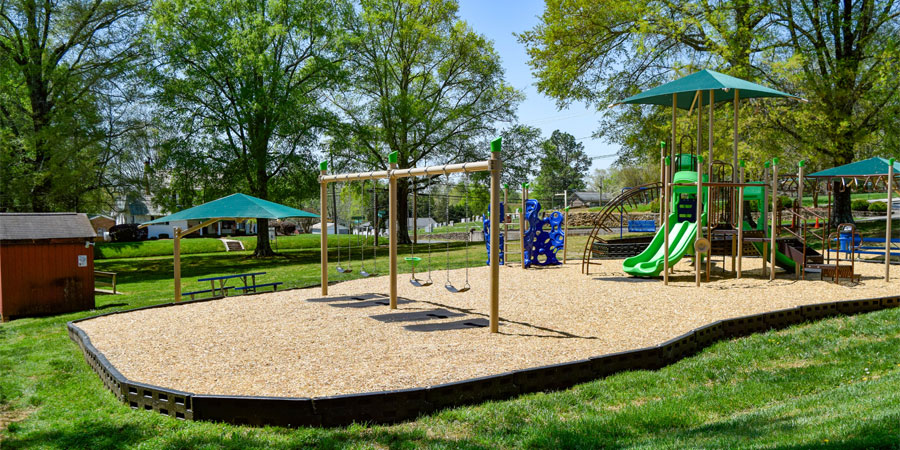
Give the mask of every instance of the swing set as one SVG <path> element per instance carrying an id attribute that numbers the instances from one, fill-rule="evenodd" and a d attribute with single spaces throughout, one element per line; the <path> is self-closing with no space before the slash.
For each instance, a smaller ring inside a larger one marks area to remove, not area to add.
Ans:
<path id="1" fill-rule="evenodd" d="M 327 183 L 387 179 L 389 181 L 389 251 L 390 309 L 397 309 L 398 250 L 397 245 L 397 216 L 398 180 L 402 178 L 435 175 L 443 175 L 448 177 L 451 173 L 466 173 L 466 210 L 468 215 L 467 187 L 469 172 L 490 172 L 490 212 L 491 218 L 490 251 L 490 330 L 493 334 L 499 331 L 499 267 L 500 203 L 501 137 L 491 142 L 491 158 L 485 161 L 422 167 L 418 168 L 398 169 L 398 153 L 393 151 L 389 156 L 389 170 L 328 175 L 328 165 L 326 161 L 320 162 L 320 209 L 323 223 L 327 223 Z M 328 296 L 328 228 L 323 226 L 321 237 L 321 281 L 322 295 Z M 423 259 L 414 255 L 414 248 L 411 256 L 405 259 L 413 269 L 410 281 L 413 285 L 423 287 L 431 285 L 431 249 L 434 226 L 430 229 L 428 275 L 426 280 L 415 279 L 414 269 Z M 449 263 L 449 243 L 447 257 L 447 275 L 445 287 L 448 291 L 456 293 L 466 292 L 471 289 L 468 278 L 468 252 L 469 240 L 467 236 L 466 243 L 466 269 L 465 284 L 460 288 L 455 287 L 450 280 Z M 337 265 L 346 272 L 353 269 L 340 267 L 340 260 Z M 362 245 L 364 251 L 366 239 Z"/>

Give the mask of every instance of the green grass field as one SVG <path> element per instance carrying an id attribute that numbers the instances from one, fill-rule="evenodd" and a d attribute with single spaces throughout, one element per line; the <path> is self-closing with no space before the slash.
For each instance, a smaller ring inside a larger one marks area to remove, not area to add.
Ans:
<path id="1" fill-rule="evenodd" d="M 131 410 L 107 391 L 66 334 L 65 322 L 92 315 L 171 301 L 171 257 L 97 260 L 97 269 L 119 272 L 122 295 L 97 296 L 97 310 L 42 318 L 24 318 L 0 325 L 0 448 L 299 448 L 596 448 L 603 447 L 654 448 L 809 448 L 896 447 L 900 441 L 900 309 L 832 319 L 716 344 L 693 357 L 657 371 L 628 372 L 577 386 L 562 392 L 532 394 L 509 400 L 447 410 L 394 426 L 357 425 L 333 429 L 307 429 L 257 428 L 174 420 L 151 412 Z M 249 259 L 249 252 L 187 255 L 182 259 L 186 289 L 202 276 L 254 270 L 267 270 L 266 280 L 284 281 L 288 288 L 318 284 L 318 254 L 315 248 L 298 248 L 266 260 Z M 465 259 L 464 246 L 452 244 L 450 258 L 452 267 L 460 267 Z M 469 247 L 472 260 L 485 258 L 482 245 Z M 386 270 L 386 248 L 379 256 L 379 270 Z M 444 265 L 446 254 L 434 253 L 435 264 Z M 356 277 L 357 271 L 350 275 L 331 274 L 333 280 Z M 572 240 L 578 256 L 584 240 Z"/>

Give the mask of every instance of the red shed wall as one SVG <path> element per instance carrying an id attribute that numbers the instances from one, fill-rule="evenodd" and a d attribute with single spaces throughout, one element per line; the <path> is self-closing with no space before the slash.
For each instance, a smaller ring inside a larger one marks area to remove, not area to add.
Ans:
<path id="1" fill-rule="evenodd" d="M 38 241 L 34 243 L 0 243 L 0 315 L 5 320 L 19 316 L 54 314 L 91 309 L 95 307 L 94 298 L 93 255 L 92 248 L 85 248 L 84 239 L 66 242 Z M 78 255 L 87 255 L 87 267 L 78 267 L 77 263 Z"/>

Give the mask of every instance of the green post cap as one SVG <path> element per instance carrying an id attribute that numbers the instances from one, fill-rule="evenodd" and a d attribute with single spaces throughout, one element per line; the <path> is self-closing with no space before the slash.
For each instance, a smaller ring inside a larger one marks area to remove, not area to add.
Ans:
<path id="1" fill-rule="evenodd" d="M 699 155 L 697 156 L 698 162 L 702 164 L 704 160 L 704 157 L 701 155 Z"/>
<path id="2" fill-rule="evenodd" d="M 740 167 L 745 167 L 746 163 L 745 160 L 740 160 L 739 163 Z"/>
<path id="3" fill-rule="evenodd" d="M 805 162 L 804 160 L 800 160 L 798 163 L 798 167 L 803 167 L 805 166 Z"/>
<path id="4" fill-rule="evenodd" d="M 508 183 L 504 183 L 503 185 L 504 189 L 508 189 Z"/>
<path id="5" fill-rule="evenodd" d="M 567 206 L 564 208 L 566 212 L 568 212 L 570 207 Z"/>
<path id="6" fill-rule="evenodd" d="M 661 148 L 665 148 L 666 144 L 666 142 L 664 141 L 660 141 L 660 146 Z"/>
<path id="7" fill-rule="evenodd" d="M 893 166 L 896 160 L 894 159 L 896 158 L 890 158 L 889 161 L 889 165 Z"/>
<path id="8" fill-rule="evenodd" d="M 527 188 L 529 185 L 529 183 L 525 182 L 527 183 L 522 183 L 522 188 Z"/>
<path id="9" fill-rule="evenodd" d="M 321 161 L 319 165 L 320 171 L 326 171 L 327 169 L 327 161 Z"/>
<path id="10" fill-rule="evenodd" d="M 775 157 L 774 159 L 773 157 L 773 166 L 777 165 L 779 162 L 779 158 Z"/>
<path id="11" fill-rule="evenodd" d="M 491 140 L 490 146 L 491 144 L 491 152 L 499 152 L 501 151 L 502 143 L 502 137 L 497 137 L 497 138 L 492 141 Z"/>
<path id="12" fill-rule="evenodd" d="M 771 162 L 767 161 L 764 164 L 765 169 L 770 167 L 770 163 Z"/>
<path id="13" fill-rule="evenodd" d="M 399 152 L 395 151 L 393 152 L 392 152 L 388 155 L 389 163 L 392 164 L 397 164 L 398 162 L 398 153 Z"/>
<path id="14" fill-rule="evenodd" d="M 667 166 L 671 165 L 671 160 L 669 156 L 666 156 L 665 159 L 665 165 Z"/>

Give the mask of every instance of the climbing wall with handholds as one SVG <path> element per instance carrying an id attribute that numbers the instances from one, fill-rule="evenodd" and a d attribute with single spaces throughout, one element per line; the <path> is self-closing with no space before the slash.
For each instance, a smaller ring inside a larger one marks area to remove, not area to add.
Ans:
<path id="1" fill-rule="evenodd" d="M 536 199 L 526 200 L 525 220 L 529 226 L 524 236 L 525 250 L 524 266 L 529 267 L 533 265 L 543 266 L 552 265 L 561 265 L 555 254 L 562 250 L 565 237 L 563 230 L 563 215 L 559 212 L 552 212 L 549 217 L 540 218 L 541 205 Z M 545 226 L 549 226 L 550 230 L 544 230 Z"/>
<path id="2" fill-rule="evenodd" d="M 488 215 L 486 218 L 483 214 L 483 235 L 488 258 L 487 259 L 486 265 L 490 265 L 490 204 L 488 207 Z M 499 235 L 499 264 L 504 266 L 505 259 L 504 252 L 505 244 L 504 246 L 505 236 L 502 232 Z M 502 201 L 500 204 L 500 218 L 505 218 L 505 206 Z"/>

